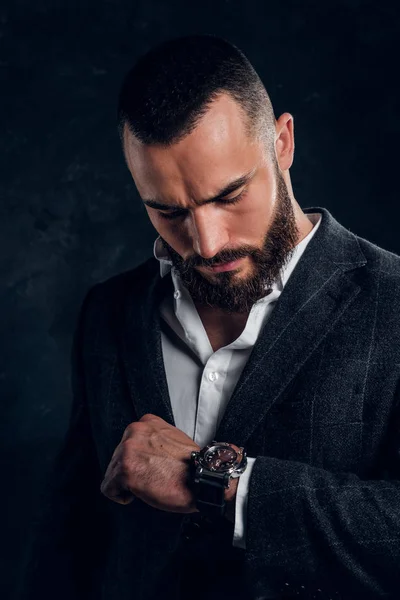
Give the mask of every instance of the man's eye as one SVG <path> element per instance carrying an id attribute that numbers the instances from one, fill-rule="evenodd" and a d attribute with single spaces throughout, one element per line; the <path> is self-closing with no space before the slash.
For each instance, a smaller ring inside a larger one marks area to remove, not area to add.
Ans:
<path id="1" fill-rule="evenodd" d="M 171 220 L 176 219 L 185 215 L 187 211 L 181 210 L 178 210 L 170 212 L 165 212 L 159 211 L 160 216 L 164 219 Z M 233 205 L 239 202 L 244 196 L 247 190 L 243 190 L 240 194 L 230 199 L 221 199 L 217 201 L 218 204 L 227 205 Z"/>
<path id="2" fill-rule="evenodd" d="M 185 215 L 185 211 L 178 211 L 168 212 L 163 212 L 159 211 L 160 216 L 164 219 L 170 219 L 170 220 L 179 218 L 180 217 Z"/>
<path id="3" fill-rule="evenodd" d="M 232 205 L 238 203 L 244 196 L 246 192 L 246 190 L 244 190 L 236 196 L 230 199 L 222 199 L 218 201 L 219 204 L 228 205 Z"/>

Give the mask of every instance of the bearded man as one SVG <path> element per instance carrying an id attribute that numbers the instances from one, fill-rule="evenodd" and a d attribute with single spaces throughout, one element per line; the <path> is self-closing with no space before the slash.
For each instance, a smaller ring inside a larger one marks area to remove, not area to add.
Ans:
<path id="1" fill-rule="evenodd" d="M 324 207 L 301 209 L 294 196 L 289 173 L 294 154 L 293 116 L 286 112 L 276 120 L 266 88 L 242 52 L 223 39 L 207 35 L 185 37 L 163 43 L 140 58 L 124 79 L 119 97 L 118 123 L 125 161 L 157 236 L 153 256 L 144 264 L 92 286 L 83 303 L 72 348 L 74 397 L 68 435 L 56 462 L 46 515 L 30 569 L 26 598 L 133 600 L 191 600 L 293 598 L 397 598 L 400 581 L 400 423 L 399 419 L 400 335 L 400 258 L 347 231 Z"/>

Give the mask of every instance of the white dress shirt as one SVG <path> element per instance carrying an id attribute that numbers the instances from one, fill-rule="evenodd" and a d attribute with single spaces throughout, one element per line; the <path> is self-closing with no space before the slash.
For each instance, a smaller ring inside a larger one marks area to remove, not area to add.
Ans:
<path id="1" fill-rule="evenodd" d="M 154 255 L 160 262 L 160 273 L 163 278 L 170 270 L 174 287 L 174 294 L 164 299 L 160 306 L 161 315 L 169 327 L 162 327 L 162 347 L 166 376 L 175 424 L 201 447 L 210 443 L 213 439 L 233 391 L 255 343 L 286 283 L 310 240 L 318 228 L 321 217 L 320 213 L 306 215 L 314 225 L 310 233 L 296 246 L 290 260 L 272 287 L 272 292 L 259 300 L 252 306 L 244 329 L 236 340 L 214 352 L 200 317 L 189 293 L 158 237 L 154 245 Z M 255 457 L 248 457 L 248 466 L 239 479 L 235 504 L 235 520 L 232 545 L 245 549 L 248 486 Z"/>

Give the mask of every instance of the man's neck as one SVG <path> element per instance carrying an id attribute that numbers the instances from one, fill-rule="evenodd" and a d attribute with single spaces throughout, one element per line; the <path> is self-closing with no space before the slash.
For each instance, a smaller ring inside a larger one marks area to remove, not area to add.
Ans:
<path id="1" fill-rule="evenodd" d="M 297 245 L 310 233 L 314 226 L 312 222 L 308 217 L 306 213 L 303 213 L 300 208 L 296 218 L 296 223 L 298 230 L 299 234 L 297 239 L 296 244 Z"/>
<path id="2" fill-rule="evenodd" d="M 195 305 L 203 324 L 214 352 L 223 347 L 231 343 L 239 337 L 243 331 L 246 325 L 249 313 L 236 313 L 228 314 L 220 309 L 198 304 Z"/>

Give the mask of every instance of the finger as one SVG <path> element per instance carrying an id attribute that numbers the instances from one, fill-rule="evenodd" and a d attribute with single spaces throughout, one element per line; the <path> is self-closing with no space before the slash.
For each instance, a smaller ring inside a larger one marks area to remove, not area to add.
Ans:
<path id="1" fill-rule="evenodd" d="M 135 495 L 130 492 L 126 490 L 121 490 L 116 496 L 112 496 L 112 497 L 108 496 L 110 500 L 123 505 L 130 504 L 136 497 Z"/>
<path id="2" fill-rule="evenodd" d="M 132 502 L 136 496 L 129 490 L 125 488 L 119 483 L 117 479 L 113 479 L 109 481 L 106 479 L 104 479 L 100 487 L 101 493 L 111 500 L 118 503 L 123 504 L 127 504 Z"/>

